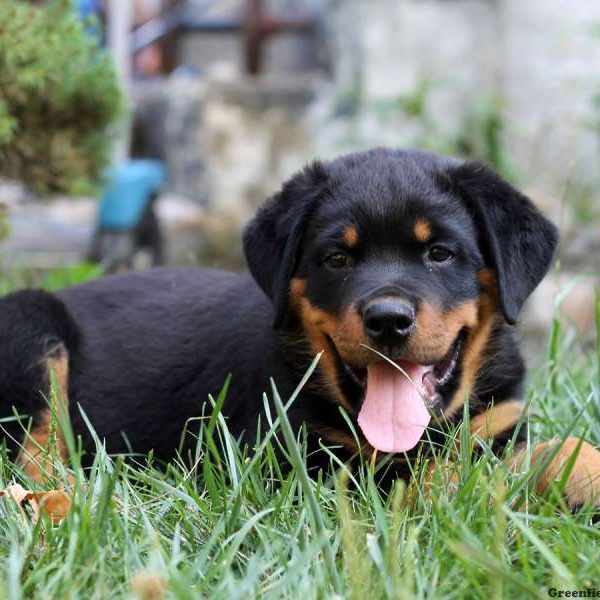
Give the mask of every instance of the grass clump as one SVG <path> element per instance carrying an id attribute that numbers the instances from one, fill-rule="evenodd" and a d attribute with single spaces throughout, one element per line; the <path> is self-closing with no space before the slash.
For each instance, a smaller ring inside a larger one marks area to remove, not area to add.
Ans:
<path id="1" fill-rule="evenodd" d="M 512 474 L 491 452 L 473 453 L 468 434 L 460 429 L 436 455 L 433 481 L 427 491 L 422 468 L 408 485 L 398 481 L 387 495 L 377 488 L 373 464 L 365 462 L 352 471 L 343 467 L 318 477 L 309 477 L 305 467 L 306 446 L 303 434 L 294 437 L 285 413 L 293 398 L 281 399 L 273 385 L 275 413 L 270 415 L 254 448 L 241 448 L 232 437 L 220 410 L 228 389 L 226 384 L 221 394 L 198 411 L 204 424 L 194 452 L 159 470 L 150 456 L 135 468 L 121 457 L 109 457 L 99 441 L 93 468 L 83 476 L 74 439 L 67 440 L 74 455 L 71 467 L 76 478 L 72 511 L 57 527 L 44 518 L 36 524 L 8 502 L 0 502 L 0 597 L 15 598 L 270 598 L 465 598 L 548 597 L 548 588 L 577 590 L 595 586 L 600 580 L 600 530 L 592 522 L 592 512 L 586 508 L 574 515 L 565 510 L 559 486 L 543 499 L 532 495 L 536 473 Z M 529 389 L 531 438 L 584 434 L 593 444 L 600 445 L 600 349 L 583 349 L 572 339 L 554 335 L 546 363 L 534 375 Z M 0 456 L 0 487 L 14 480 L 25 482 L 4 452 Z M 446 475 L 445 464 L 460 451 L 453 484 Z M 291 466 L 285 469 L 280 458 L 284 455 Z"/>

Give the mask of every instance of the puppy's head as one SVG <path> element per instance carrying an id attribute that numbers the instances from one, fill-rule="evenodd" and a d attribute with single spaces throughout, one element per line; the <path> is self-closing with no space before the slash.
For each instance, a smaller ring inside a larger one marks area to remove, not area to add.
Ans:
<path id="1" fill-rule="evenodd" d="M 288 181 L 264 206 L 244 230 L 244 247 L 250 270 L 275 307 L 275 327 L 300 327 L 315 352 L 324 350 L 323 367 L 333 398 L 351 410 L 359 411 L 358 421 L 369 443 L 383 451 L 404 451 L 418 443 L 430 418 L 427 405 L 437 404 L 441 411 L 454 405 L 450 394 L 463 393 L 472 384 L 495 319 L 514 324 L 524 302 L 549 268 L 557 238 L 556 230 L 525 197 L 483 164 L 459 162 L 419 151 L 375 150 L 343 156 L 329 163 L 314 163 Z"/>

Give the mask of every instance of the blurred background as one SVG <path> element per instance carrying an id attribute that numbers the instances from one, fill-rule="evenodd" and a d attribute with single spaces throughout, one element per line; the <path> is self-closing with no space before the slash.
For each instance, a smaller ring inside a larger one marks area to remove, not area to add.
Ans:
<path id="1" fill-rule="evenodd" d="M 239 229 L 261 202 L 306 161 L 373 146 L 418 147 L 456 156 L 485 160 L 527 193 L 560 227 L 563 236 L 557 266 L 534 295 L 522 320 L 522 331 L 531 346 L 546 338 L 555 313 L 571 336 L 592 340 L 594 297 L 600 269 L 600 3 L 596 0 L 305 0 L 52 0 L 31 2 L 3 0 L 0 9 L 0 237 L 0 293 L 24 284 L 58 287 L 110 272 L 161 264 L 197 264 L 243 270 Z"/>

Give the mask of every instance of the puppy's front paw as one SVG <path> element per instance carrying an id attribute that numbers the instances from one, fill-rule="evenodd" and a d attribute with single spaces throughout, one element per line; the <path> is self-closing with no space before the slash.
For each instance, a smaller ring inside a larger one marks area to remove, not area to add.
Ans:
<path id="1" fill-rule="evenodd" d="M 600 510 L 600 452 L 588 443 L 573 437 L 569 437 L 562 443 L 558 440 L 551 441 L 539 444 L 532 450 L 531 457 L 532 469 L 538 464 L 549 462 L 537 482 L 536 487 L 536 492 L 542 494 L 554 483 L 562 481 L 567 469 L 571 468 L 564 489 L 564 494 L 567 504 L 571 510 L 576 511 L 584 505 L 595 506 Z M 525 452 L 523 451 L 515 457 L 514 468 L 520 471 L 525 460 Z"/>

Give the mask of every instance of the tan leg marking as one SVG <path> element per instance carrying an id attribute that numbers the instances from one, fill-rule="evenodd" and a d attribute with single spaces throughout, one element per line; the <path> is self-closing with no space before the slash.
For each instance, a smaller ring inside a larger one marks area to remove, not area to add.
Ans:
<path id="1" fill-rule="evenodd" d="M 586 504 L 593 503 L 600 508 L 600 452 L 584 440 L 582 444 L 564 489 L 569 507 L 574 508 Z M 569 437 L 564 442 L 536 484 L 536 492 L 540 494 L 545 492 L 551 484 L 561 480 L 565 468 L 580 442 L 577 438 Z M 561 443 L 557 440 L 538 444 L 532 451 L 530 460 L 532 465 L 545 460 L 554 449 Z M 524 449 L 511 460 L 511 468 L 515 471 L 521 471 L 526 458 L 526 453 Z"/>
<path id="2" fill-rule="evenodd" d="M 52 464 L 52 458 L 46 454 L 52 455 L 52 450 L 56 451 L 62 461 L 66 463 L 67 457 L 67 448 L 59 424 L 68 413 L 68 377 L 69 371 L 67 350 L 61 349 L 57 356 L 51 356 L 46 360 L 47 368 L 48 390 L 51 391 L 51 381 L 52 373 L 56 384 L 57 397 L 50 398 L 57 415 L 54 419 L 50 408 L 44 410 L 38 417 L 38 422 L 25 437 L 17 462 L 26 474 L 37 483 L 41 484 L 45 479 L 59 476 Z"/>

